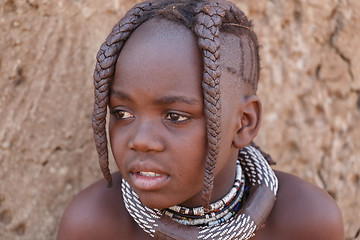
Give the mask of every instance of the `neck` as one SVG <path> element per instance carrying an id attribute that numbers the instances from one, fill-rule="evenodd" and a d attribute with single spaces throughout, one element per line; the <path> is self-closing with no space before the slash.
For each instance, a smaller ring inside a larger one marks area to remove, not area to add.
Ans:
<path id="1" fill-rule="evenodd" d="M 235 159 L 234 160 L 227 164 L 223 166 L 222 166 L 221 170 L 217 174 L 215 171 L 214 186 L 210 202 L 214 202 L 217 201 L 226 195 L 230 190 L 233 186 L 236 174 L 236 170 L 237 152 L 234 157 L 231 159 Z"/>
<path id="2" fill-rule="evenodd" d="M 233 158 L 235 160 L 223 166 L 219 166 L 220 171 L 219 172 L 215 172 L 214 182 L 214 186 L 211 197 L 210 203 L 216 202 L 217 201 L 223 198 L 230 190 L 233 186 L 236 173 L 236 164 L 237 156 L 237 152 Z M 201 190 L 198 193 L 191 198 L 179 204 L 180 206 L 189 207 L 198 207 L 203 205 L 202 194 Z"/>

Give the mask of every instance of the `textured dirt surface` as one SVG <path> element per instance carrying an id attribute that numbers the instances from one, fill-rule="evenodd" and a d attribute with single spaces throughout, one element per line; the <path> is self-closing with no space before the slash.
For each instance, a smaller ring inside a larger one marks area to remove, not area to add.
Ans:
<path id="1" fill-rule="evenodd" d="M 56 1 L 38 0 L 2 0 L 0 4 L 0 204 L 0 239 L 54 239 L 60 217 L 66 205 L 77 192 L 101 177 L 94 147 L 90 119 L 92 108 L 92 76 L 96 51 L 114 24 L 135 1 L 60 0 Z M 278 163 L 276 168 L 293 173 L 325 189 L 335 198 L 343 213 L 347 239 L 354 239 L 360 228 L 360 50 L 360 1 L 356 0 L 246 0 L 236 2 L 253 20 L 261 44 L 262 68 L 259 94 L 264 104 L 264 118 L 261 132 L 256 140 Z"/>

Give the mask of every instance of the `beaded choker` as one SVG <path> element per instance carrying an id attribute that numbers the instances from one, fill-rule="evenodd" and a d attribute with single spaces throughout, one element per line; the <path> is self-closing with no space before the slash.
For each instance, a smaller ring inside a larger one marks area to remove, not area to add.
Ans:
<path id="1" fill-rule="evenodd" d="M 239 189 L 242 184 L 241 179 L 242 181 L 242 171 L 239 160 L 238 162 L 237 160 L 237 165 L 235 181 L 232 188 L 231 188 L 230 192 L 217 202 L 210 204 L 210 212 L 217 212 L 221 211 L 224 207 L 224 206 L 229 204 L 235 197 Z M 188 208 L 176 205 L 167 209 L 166 210 L 178 212 L 178 213 L 188 215 L 202 216 L 206 214 L 203 207 L 192 208 Z"/>
<path id="2" fill-rule="evenodd" d="M 278 182 L 274 173 L 260 152 L 255 148 L 251 146 L 247 146 L 239 151 L 239 155 L 237 167 L 237 171 L 234 185 L 228 194 L 220 200 L 212 204 L 210 213 L 205 213 L 201 207 L 197 208 L 188 208 L 177 206 L 162 210 L 155 209 L 151 209 L 142 204 L 139 198 L 135 192 L 126 181 L 122 178 L 122 191 L 124 203 L 128 212 L 142 229 L 153 237 L 166 236 L 171 236 L 175 239 L 248 239 L 253 236 L 255 231 L 264 223 L 274 203 L 278 186 Z M 249 185 L 249 196 L 245 203 L 241 201 L 245 190 L 245 177 Z M 185 235 L 188 233 L 192 235 L 179 237 L 178 235 Z M 179 232 L 179 229 L 186 227 L 187 228 Z"/>
<path id="3" fill-rule="evenodd" d="M 240 161 L 237 161 L 237 168 L 235 180 L 233 186 L 227 195 L 221 199 L 214 203 L 210 205 L 210 211 L 206 214 L 203 207 L 189 208 L 184 207 L 180 206 L 174 206 L 167 209 L 162 210 L 162 213 L 176 221 L 184 225 L 211 226 L 217 225 L 227 220 L 237 212 L 240 208 L 241 202 L 245 188 L 245 178 L 240 165 Z"/>

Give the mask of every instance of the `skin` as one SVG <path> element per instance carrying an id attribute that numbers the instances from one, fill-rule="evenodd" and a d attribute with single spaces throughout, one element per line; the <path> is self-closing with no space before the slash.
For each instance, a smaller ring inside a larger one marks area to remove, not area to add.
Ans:
<path id="1" fill-rule="evenodd" d="M 120 188 L 121 176 L 125 178 L 138 194 L 143 203 L 149 207 L 163 208 L 178 204 L 189 206 L 198 206 L 202 204 L 201 196 L 206 148 L 206 127 L 200 86 L 202 66 L 201 60 L 195 37 L 183 26 L 163 20 L 157 22 L 150 20 L 142 25 L 134 32 L 126 43 L 119 57 L 116 67 L 109 107 L 111 112 L 109 132 L 112 151 L 120 172 L 113 174 L 114 186 L 107 190 L 105 180 L 101 180 L 79 193 L 68 206 L 61 220 L 57 239 L 87 239 L 151 239 L 133 220 L 125 209 Z M 326 192 L 289 174 L 276 172 L 279 182 L 279 189 L 275 205 L 266 222 L 253 239 L 308 239 L 312 240 L 319 239 L 339 240 L 344 238 L 343 225 L 340 212 L 335 203 Z M 261 121 L 261 102 L 246 86 L 234 88 L 234 75 L 223 70 L 221 86 L 222 98 L 222 139 L 216 168 L 212 201 L 219 199 L 227 193 L 231 187 L 235 173 L 235 165 L 238 148 L 245 146 L 256 136 Z M 154 172 L 157 176 L 143 176 L 139 173 Z M 230 64 L 224 57 L 223 65 Z"/>

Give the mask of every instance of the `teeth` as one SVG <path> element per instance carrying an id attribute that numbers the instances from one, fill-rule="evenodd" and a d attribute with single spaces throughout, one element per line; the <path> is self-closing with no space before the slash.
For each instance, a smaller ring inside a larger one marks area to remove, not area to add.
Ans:
<path id="1" fill-rule="evenodd" d="M 152 177 L 161 176 L 161 174 L 159 174 L 152 172 L 140 172 L 138 173 L 142 176 Z"/>

